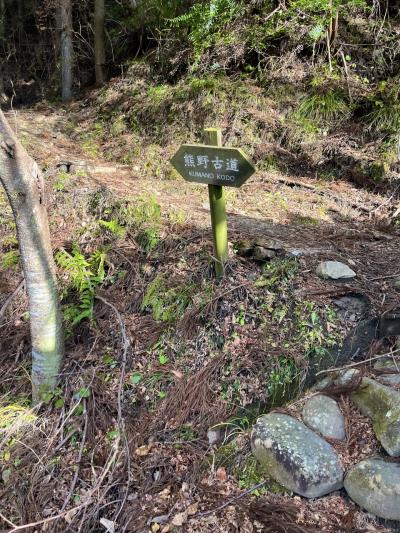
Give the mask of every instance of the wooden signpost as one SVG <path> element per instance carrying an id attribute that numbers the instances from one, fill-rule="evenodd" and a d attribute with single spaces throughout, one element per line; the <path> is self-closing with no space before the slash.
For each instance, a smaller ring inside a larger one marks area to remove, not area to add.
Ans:
<path id="1" fill-rule="evenodd" d="M 215 253 L 215 265 L 217 278 L 224 276 L 224 268 L 228 255 L 227 219 L 223 186 L 238 187 L 242 186 L 255 171 L 255 167 L 243 151 L 238 148 L 222 147 L 222 133 L 220 129 L 212 128 L 205 130 L 204 145 L 198 144 L 183 144 L 171 160 L 171 164 L 184 179 L 190 182 L 208 184 L 211 216 Z"/>

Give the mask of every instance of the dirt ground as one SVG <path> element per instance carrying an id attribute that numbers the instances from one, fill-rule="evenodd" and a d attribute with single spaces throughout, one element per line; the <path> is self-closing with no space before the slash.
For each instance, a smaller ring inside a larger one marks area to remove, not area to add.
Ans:
<path id="1" fill-rule="evenodd" d="M 258 394 L 260 368 L 286 341 L 283 324 L 290 335 L 291 317 L 274 328 L 259 322 L 257 311 L 261 300 L 251 283 L 263 275 L 263 266 L 233 253 L 225 281 L 213 285 L 213 295 L 204 308 L 200 297 L 209 289 L 202 287 L 199 301 L 178 325 L 175 333 L 139 308 L 145 286 L 158 273 L 180 284 L 209 277 L 212 252 L 207 188 L 182 181 L 141 178 L 134 165 L 121 165 L 106 161 L 102 155 L 89 156 L 65 126 L 66 117 L 73 115 L 77 122 L 88 120 L 85 109 L 76 104 L 68 108 L 38 106 L 7 113 L 23 144 L 43 168 L 49 191 L 49 209 L 53 248 L 69 247 L 79 225 L 72 212 L 79 199 L 92 190 L 109 189 L 120 199 L 154 196 L 165 214 L 182 213 L 182 223 L 167 223 L 159 256 L 142 254 L 129 236 L 110 251 L 111 270 L 127 270 L 123 281 L 99 291 L 95 311 L 96 326 L 81 327 L 67 344 L 67 356 L 63 376 L 63 407 L 46 406 L 15 427 L 13 415 L 2 436 L 2 484 L 0 488 L 2 531 L 122 531 L 164 533 L 176 531 L 199 532 L 340 532 L 395 531 L 394 525 L 379 525 L 339 492 L 313 502 L 274 491 L 269 482 L 255 490 L 259 477 L 243 480 L 231 464 L 220 460 L 219 445 L 208 443 L 207 428 L 235 416 L 238 401 L 241 407 L 252 404 L 248 398 Z M 400 277 L 400 227 L 393 215 L 399 207 L 399 181 L 395 180 L 385 191 L 361 189 L 346 181 L 327 182 L 260 171 L 240 189 L 227 191 L 230 243 L 268 237 L 278 240 L 286 254 L 299 258 L 299 268 L 287 294 L 285 283 L 280 288 L 283 303 L 293 294 L 323 311 L 336 295 L 361 294 L 368 298 L 370 316 L 380 316 L 400 307 L 400 289 L 393 282 Z M 1 389 L 3 406 L 29 392 L 29 345 L 25 296 L 20 292 L 3 318 L 0 313 L 0 347 L 5 364 Z M 380 450 L 364 418 L 355 412 L 344 395 L 341 404 L 364 438 L 361 445 L 354 431 L 340 452 L 347 467 L 360 456 L 357 447 L 367 454 Z M 320 260 L 338 260 L 350 265 L 357 273 L 356 279 L 340 286 L 317 278 L 315 269 Z M 19 269 L 0 273 L 0 309 L 21 281 Z M 65 190 L 53 191 L 59 166 L 66 160 L 75 166 Z M 239 425 L 236 455 L 249 458 L 249 427 Z M 238 399 L 233 397 L 235 379 L 227 393 L 222 386 L 231 374 L 241 379 Z M 153 346 L 162 331 L 166 335 L 165 360 Z M 387 349 L 385 343 L 375 344 L 366 355 L 373 356 Z M 218 336 L 225 338 L 224 348 L 219 350 L 209 343 Z M 207 320 L 198 326 L 195 315 L 200 308 Z M 340 324 L 339 335 L 345 335 L 351 325 Z M 139 386 L 134 377 L 139 372 L 146 377 Z M 242 306 L 249 310 L 241 324 Z M 78 417 L 75 411 L 79 403 L 84 408 Z M 90 387 L 90 395 L 75 392 Z"/>

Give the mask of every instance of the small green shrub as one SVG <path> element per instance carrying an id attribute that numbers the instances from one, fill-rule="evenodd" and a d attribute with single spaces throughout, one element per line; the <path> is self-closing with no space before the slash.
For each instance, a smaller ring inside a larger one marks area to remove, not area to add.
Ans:
<path id="1" fill-rule="evenodd" d="M 244 13 L 245 9 L 244 3 L 239 0 L 209 0 L 206 2 L 202 2 L 194 4 L 187 13 L 170 20 L 171 26 L 173 27 L 186 29 L 188 33 L 188 38 L 193 48 L 194 58 L 194 67 L 196 68 L 201 57 L 205 50 L 213 44 L 217 38 L 221 38 L 221 32 L 226 25 Z"/>
<path id="2" fill-rule="evenodd" d="M 274 368 L 268 375 L 267 388 L 268 394 L 273 405 L 280 405 L 284 400 L 288 399 L 298 392 L 299 378 L 301 377 L 302 373 L 297 366 L 294 360 L 284 356 L 282 356 L 277 358 Z"/>
<path id="3" fill-rule="evenodd" d="M 71 176 L 66 172 L 60 171 L 62 172 L 59 172 L 54 182 L 53 187 L 55 191 L 60 192 L 64 191 L 69 181 Z"/>
<path id="4" fill-rule="evenodd" d="M 341 93 L 332 89 L 325 92 L 317 93 L 302 99 L 296 112 L 295 113 L 299 118 L 308 120 L 316 124 L 328 124 L 349 118 L 350 108 L 345 98 Z"/>
<path id="5" fill-rule="evenodd" d="M 109 221 L 103 220 L 99 220 L 99 225 L 101 226 L 118 238 L 121 238 L 125 236 L 126 230 L 119 224 L 117 220 L 113 219 Z"/>
<path id="6" fill-rule="evenodd" d="M 67 274 L 68 282 L 68 286 L 63 295 L 63 300 L 71 299 L 71 289 L 72 291 L 72 299 L 78 301 L 64 305 L 64 317 L 69 329 L 71 329 L 85 319 L 92 320 L 95 295 L 97 287 L 102 284 L 105 278 L 105 263 L 107 255 L 106 250 L 98 250 L 92 253 L 90 257 L 86 258 L 77 246 L 73 246 L 71 254 L 65 250 L 61 250 L 56 254 L 55 258 L 58 265 Z"/>
<path id="7" fill-rule="evenodd" d="M 167 287 L 165 279 L 162 275 L 158 275 L 148 286 L 143 298 L 141 306 L 141 310 L 151 310 L 154 320 L 175 323 L 183 314 L 192 301 L 192 295 L 194 289 L 192 285 L 186 285 L 170 288 Z"/>
<path id="8" fill-rule="evenodd" d="M 15 268 L 19 265 L 20 259 L 20 255 L 18 251 L 14 250 L 10 250 L 10 251 L 5 253 L 2 258 L 1 264 L 4 269 L 17 269 Z"/>
<path id="9" fill-rule="evenodd" d="M 133 227 L 140 228 L 146 224 L 157 225 L 161 224 L 161 208 L 153 195 L 148 197 L 139 197 L 135 203 L 130 203 L 120 211 L 125 220 L 127 225 Z"/>
<path id="10" fill-rule="evenodd" d="M 255 286 L 260 287 L 265 287 L 270 290 L 274 290 L 282 284 L 286 284 L 294 277 L 298 270 L 298 263 L 295 258 L 275 259 L 269 263 L 266 263 L 263 268 L 263 275 L 255 282 Z"/>
<path id="11" fill-rule="evenodd" d="M 377 91 L 369 98 L 372 106 L 372 111 L 366 117 L 369 129 L 374 130 L 379 133 L 400 134 L 400 80 L 396 79 L 394 80 L 386 80 L 379 83 Z"/>
<path id="12" fill-rule="evenodd" d="M 121 211 L 121 215 L 124 219 L 128 227 L 131 227 L 136 234 L 135 238 L 140 247 L 146 252 L 150 252 L 156 248 L 160 240 L 161 218 L 161 209 L 154 196 L 147 198 L 141 198 L 133 204 L 129 204 Z"/>
<path id="13" fill-rule="evenodd" d="M 142 230 L 140 230 L 136 236 L 136 241 L 142 249 L 146 252 L 150 252 L 154 250 L 157 246 L 160 241 L 160 236 L 158 227 L 151 227 L 145 228 Z"/>
<path id="14" fill-rule="evenodd" d="M 338 334 L 334 331 L 329 332 L 326 327 L 326 322 L 332 325 L 335 321 L 336 317 L 335 311 L 331 308 L 324 309 L 324 317 L 321 310 L 318 310 L 314 302 L 306 301 L 297 303 L 295 311 L 297 335 L 297 340 L 304 350 L 305 356 L 309 359 L 316 357 L 318 359 L 328 355 L 330 350 L 338 344 Z"/>

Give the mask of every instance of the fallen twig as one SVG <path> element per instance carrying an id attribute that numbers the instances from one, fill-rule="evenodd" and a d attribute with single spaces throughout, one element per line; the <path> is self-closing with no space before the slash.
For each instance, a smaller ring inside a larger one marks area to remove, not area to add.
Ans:
<path id="1" fill-rule="evenodd" d="M 127 355 L 130 345 L 130 343 L 126 333 L 126 329 L 124 321 L 121 315 L 116 307 L 101 296 L 97 295 L 96 298 L 103 303 L 112 309 L 116 315 L 120 326 L 122 341 L 122 352 L 119 383 L 117 400 L 118 410 L 118 426 L 120 434 L 120 438 L 123 440 L 126 452 L 127 468 L 127 473 L 126 489 L 120 505 L 113 518 L 115 522 L 121 513 L 128 497 L 129 486 L 131 481 L 130 468 L 130 455 L 128 442 L 126 437 L 125 422 L 122 411 L 124 388 L 124 384 L 126 372 Z"/>
<path id="2" fill-rule="evenodd" d="M 381 276 L 373 278 L 367 278 L 366 281 L 374 281 L 388 279 L 394 278 L 396 277 L 400 277 L 400 272 L 398 272 L 398 273 L 390 275 Z"/>
<path id="3" fill-rule="evenodd" d="M 330 373 L 338 371 L 345 369 L 354 367 L 362 365 L 366 363 L 386 357 L 390 357 L 390 356 L 394 359 L 395 359 L 394 354 L 398 352 L 400 352 L 400 348 L 391 352 L 372 357 L 361 361 L 340 367 L 335 368 L 331 369 L 322 370 L 315 374 L 315 376 L 317 376 L 326 373 Z"/>
<path id="4" fill-rule="evenodd" d="M 25 283 L 25 279 L 22 279 L 16 288 L 6 300 L 0 309 L 0 317 L 1 319 L 4 315 L 7 309 L 12 302 L 23 288 Z"/>
<path id="5" fill-rule="evenodd" d="M 83 432 L 80 446 L 78 458 L 76 464 L 76 468 L 75 472 L 70 488 L 69 492 L 65 500 L 61 509 L 61 513 L 65 510 L 74 492 L 79 475 L 80 464 L 82 459 L 86 438 L 88 422 L 88 416 L 86 406 L 86 402 L 85 399 L 83 405 L 85 413 L 85 419 Z"/>

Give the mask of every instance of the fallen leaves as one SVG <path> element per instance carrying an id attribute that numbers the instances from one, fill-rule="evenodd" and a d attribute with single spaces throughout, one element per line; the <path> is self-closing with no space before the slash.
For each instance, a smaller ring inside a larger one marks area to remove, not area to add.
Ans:
<path id="1" fill-rule="evenodd" d="M 135 454 L 140 457 L 144 457 L 148 455 L 151 451 L 153 449 L 154 445 L 153 443 L 149 443 L 151 444 L 141 446 L 137 448 L 136 447 Z"/>
<path id="2" fill-rule="evenodd" d="M 188 507 L 184 512 L 181 512 L 175 515 L 170 523 L 174 526 L 180 527 L 184 525 L 187 521 L 189 517 L 194 515 L 197 513 L 198 509 L 198 503 L 196 502 Z"/>

